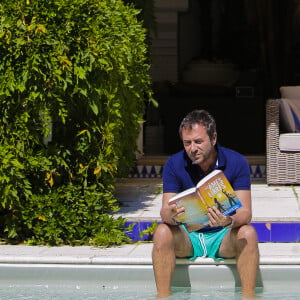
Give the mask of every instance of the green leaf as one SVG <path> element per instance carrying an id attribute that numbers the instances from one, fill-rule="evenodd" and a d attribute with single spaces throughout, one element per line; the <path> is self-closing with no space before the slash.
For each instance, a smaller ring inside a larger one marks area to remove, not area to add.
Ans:
<path id="1" fill-rule="evenodd" d="M 92 103 L 89 104 L 91 105 L 89 105 L 95 115 L 98 115 L 99 112 L 98 107 L 93 101 Z"/>

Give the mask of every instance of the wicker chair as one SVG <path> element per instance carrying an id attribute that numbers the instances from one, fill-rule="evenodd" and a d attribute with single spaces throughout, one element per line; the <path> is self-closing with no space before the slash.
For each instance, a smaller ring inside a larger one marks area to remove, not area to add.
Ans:
<path id="1" fill-rule="evenodd" d="M 281 151 L 279 147 L 280 125 L 280 99 L 268 99 L 266 107 L 266 172 L 267 184 L 272 185 L 277 185 L 300 184 L 300 152 L 292 151 Z"/>

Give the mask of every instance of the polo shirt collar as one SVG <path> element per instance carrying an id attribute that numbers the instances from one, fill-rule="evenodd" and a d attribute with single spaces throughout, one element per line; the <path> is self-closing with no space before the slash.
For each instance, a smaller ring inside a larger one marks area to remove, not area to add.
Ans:
<path id="1" fill-rule="evenodd" d="M 217 162 L 217 167 L 215 168 L 222 170 L 224 170 L 226 166 L 226 157 L 224 153 L 223 149 L 218 142 L 216 145 L 217 153 L 218 153 Z"/>

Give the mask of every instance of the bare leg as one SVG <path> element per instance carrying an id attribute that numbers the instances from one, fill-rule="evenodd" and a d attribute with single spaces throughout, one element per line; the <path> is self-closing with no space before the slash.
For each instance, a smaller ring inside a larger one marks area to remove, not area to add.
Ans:
<path id="1" fill-rule="evenodd" d="M 242 290 L 242 297 L 245 299 L 251 299 L 255 298 L 256 279 L 259 266 L 259 253 L 257 237 L 255 229 L 250 225 L 245 225 L 237 229 L 233 229 L 230 233 L 226 235 L 221 245 L 219 252 L 220 256 L 227 257 L 236 257 L 237 263 L 237 270 L 239 274 L 241 282 Z"/>
<path id="2" fill-rule="evenodd" d="M 157 291 L 157 298 L 167 298 L 170 294 L 171 284 L 172 278 L 175 268 L 176 261 L 176 257 L 186 257 L 191 255 L 192 247 L 189 239 L 187 235 L 183 232 L 181 228 L 177 226 L 170 226 L 166 224 L 160 224 L 156 230 L 154 237 L 154 241 L 152 255 L 154 274 L 156 283 Z"/>
<path id="3" fill-rule="evenodd" d="M 238 242 L 237 245 L 237 269 L 240 276 L 241 283 L 242 287 L 242 296 L 245 298 L 249 298 L 251 299 L 255 297 L 255 290 L 257 273 L 259 266 L 259 252 L 256 233 L 253 227 L 245 226 L 239 230 L 237 237 Z"/>

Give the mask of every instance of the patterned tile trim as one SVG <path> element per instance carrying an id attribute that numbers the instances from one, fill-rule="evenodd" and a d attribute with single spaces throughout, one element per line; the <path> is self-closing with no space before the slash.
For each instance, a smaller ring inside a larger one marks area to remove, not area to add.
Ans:
<path id="1" fill-rule="evenodd" d="M 133 168 L 132 169 L 128 176 L 130 178 L 161 178 L 162 176 L 163 165 L 138 165 Z M 264 179 L 266 178 L 266 174 L 265 165 L 263 164 L 252 164 L 250 165 L 249 165 L 251 177 L 251 179 Z"/>
<path id="2" fill-rule="evenodd" d="M 250 224 L 252 224 L 255 228 L 257 232 L 259 242 L 280 242 L 291 243 L 300 242 L 300 223 L 279 223 L 273 222 L 275 223 L 261 222 L 254 222 Z M 145 230 L 153 224 L 152 222 L 140 221 L 135 222 L 127 222 L 126 226 L 134 223 L 132 231 L 127 234 L 131 239 L 133 241 L 148 241 L 152 240 L 152 235 L 146 234 L 141 237 L 140 234 L 143 230 Z"/>

